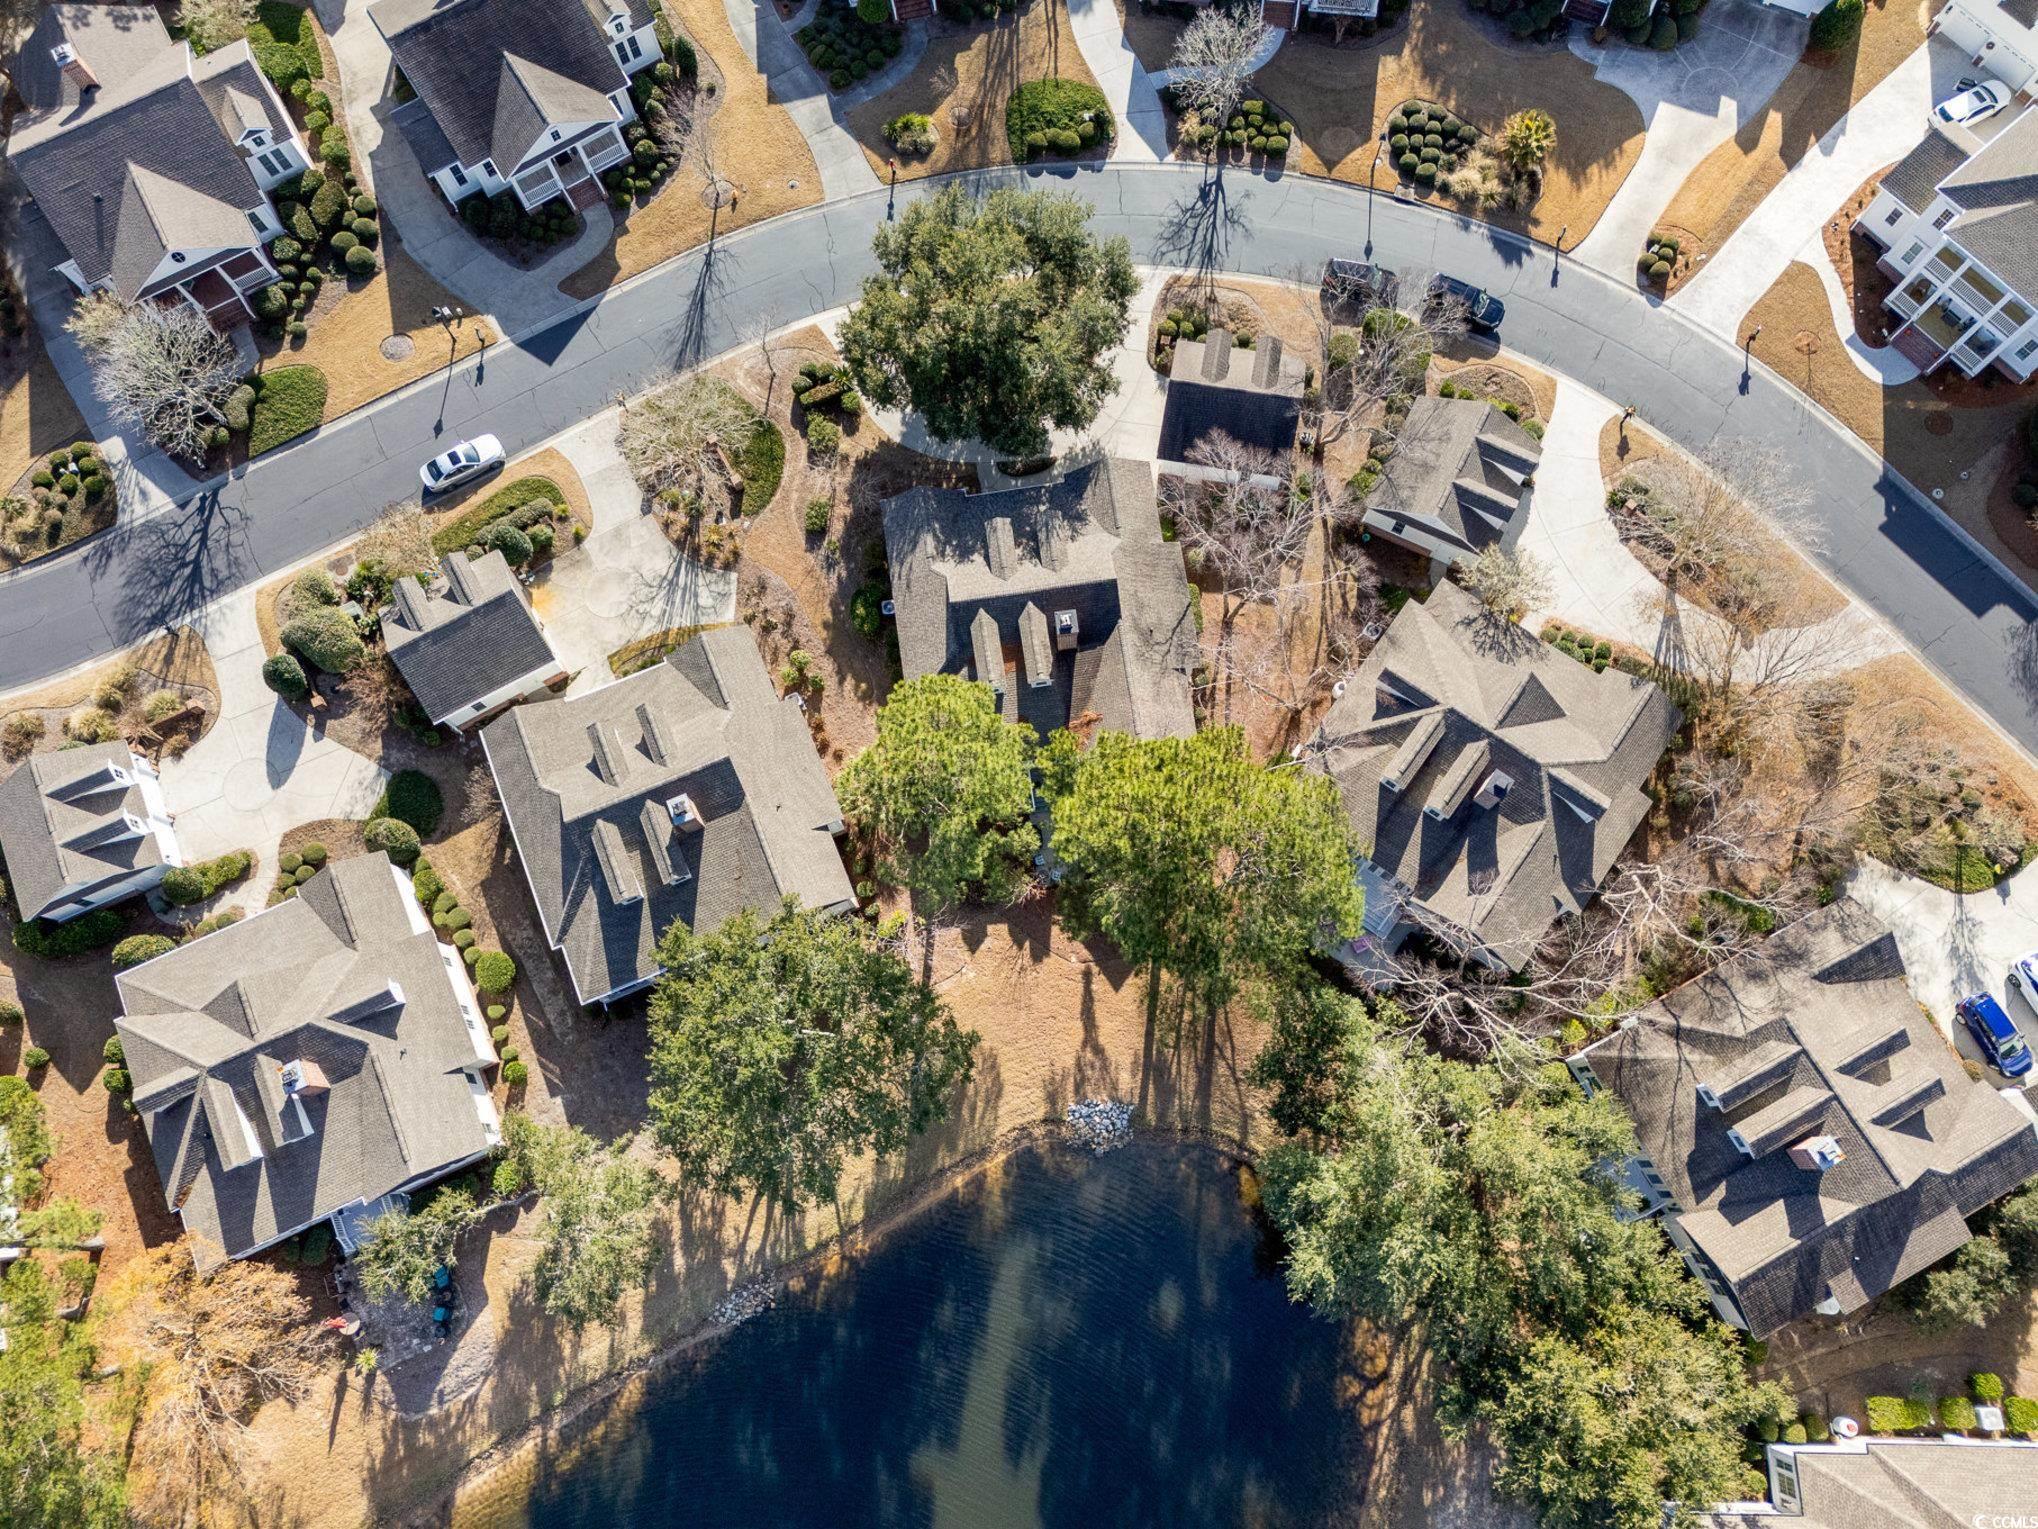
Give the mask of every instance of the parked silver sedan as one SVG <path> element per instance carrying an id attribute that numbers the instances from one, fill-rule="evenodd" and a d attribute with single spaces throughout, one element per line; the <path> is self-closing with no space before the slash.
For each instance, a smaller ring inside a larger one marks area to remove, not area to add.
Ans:
<path id="1" fill-rule="evenodd" d="M 419 473 L 425 495 L 443 492 L 473 480 L 503 465 L 506 457 L 499 439 L 492 434 L 485 434 L 455 446 L 424 464 Z"/>

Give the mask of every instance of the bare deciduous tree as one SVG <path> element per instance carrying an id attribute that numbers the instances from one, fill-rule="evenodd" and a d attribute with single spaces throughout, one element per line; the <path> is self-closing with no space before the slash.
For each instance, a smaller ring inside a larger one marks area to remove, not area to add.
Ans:
<path id="1" fill-rule="evenodd" d="M 1162 482 L 1163 511 L 1174 517 L 1178 537 L 1193 561 L 1222 581 L 1228 614 L 1237 604 L 1269 597 L 1286 583 L 1321 517 L 1310 480 L 1295 481 L 1289 461 L 1271 451 L 1249 445 L 1220 430 L 1197 442 L 1187 453 L 1190 465 L 1203 471 L 1191 476 L 1168 475 Z"/>
<path id="2" fill-rule="evenodd" d="M 418 505 L 398 502 L 387 506 L 363 534 L 355 549 L 358 561 L 378 559 L 393 578 L 409 574 L 423 574 L 436 568 L 438 560 L 427 521 Z"/>
<path id="3" fill-rule="evenodd" d="M 1194 112 L 1201 121 L 1223 128 L 1243 99 L 1250 85 L 1257 56 L 1272 31 L 1262 21 L 1257 7 L 1222 7 L 1213 5 L 1200 10 L 1178 39 L 1170 61 L 1175 98 L 1181 109 Z"/>
<path id="4" fill-rule="evenodd" d="M 717 447 L 733 456 L 740 451 L 754 418 L 752 408 L 730 385 L 718 378 L 696 375 L 676 379 L 624 407 L 618 429 L 618 447 L 642 487 L 651 494 L 667 490 L 697 494 L 704 488 L 708 474 L 718 468 Z"/>
<path id="5" fill-rule="evenodd" d="M 738 188 L 722 171 L 719 138 L 712 120 L 716 99 L 700 89 L 670 93 L 664 115 L 651 119 L 651 134 L 661 153 L 676 165 L 692 169 L 702 177 L 701 200 L 715 214 L 735 201 Z"/>
<path id="6" fill-rule="evenodd" d="M 1491 612 L 1509 621 L 1518 621 L 1530 611 L 1549 604 L 1555 587 L 1547 564 L 1534 553 L 1508 549 L 1496 543 L 1486 547 L 1473 557 L 1453 565 L 1452 575 Z"/>
<path id="7" fill-rule="evenodd" d="M 192 42 L 203 51 L 211 51 L 245 37 L 256 16 L 256 0 L 181 0 L 179 16 Z"/>
<path id="8" fill-rule="evenodd" d="M 200 458 L 209 445 L 214 429 L 225 423 L 225 402 L 240 380 L 240 365 L 231 342 L 186 303 L 165 307 L 150 303 L 127 305 L 104 293 L 82 299 L 68 326 L 93 359 L 95 391 L 119 421 L 139 428 L 151 442 L 176 455 Z"/>
<path id="9" fill-rule="evenodd" d="M 273 1399 L 295 1402 L 304 1396 L 330 1356 L 330 1340 L 292 1277 L 268 1263 L 229 1262 L 209 1275 L 198 1274 L 188 1247 L 180 1244 L 158 1249 L 123 1273 L 107 1322 L 107 1345 L 124 1366 L 143 1377 L 133 1443 L 134 1513 L 145 1524 L 185 1524 L 204 1506 L 245 1499 L 253 1489 L 247 1443 L 248 1425 L 261 1404 Z"/>
<path id="10" fill-rule="evenodd" d="M 1354 275 L 1329 275 L 1322 280 L 1318 324 L 1320 384 L 1310 424 L 1318 442 L 1328 447 L 1359 427 L 1371 430 L 1376 441 L 1390 440 L 1407 401 L 1422 394 L 1431 358 L 1437 348 L 1465 331 L 1464 305 L 1446 296 L 1432 300 L 1420 272 L 1403 273 L 1398 293 L 1386 294 Z M 1420 304 L 1413 313 L 1392 305 L 1403 297 Z"/>

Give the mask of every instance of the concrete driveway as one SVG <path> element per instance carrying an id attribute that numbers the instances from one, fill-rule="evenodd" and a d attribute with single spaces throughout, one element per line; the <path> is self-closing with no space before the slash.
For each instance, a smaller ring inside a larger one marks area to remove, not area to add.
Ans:
<path id="1" fill-rule="evenodd" d="M 1594 46 L 1587 31 L 1572 31 L 1571 51 L 1594 66 L 1596 78 L 1622 90 L 1637 103 L 1648 129 L 1643 152 L 1605 212 L 1574 254 L 1606 271 L 1627 274 L 1682 182 L 1707 155 L 1754 119 L 1801 55 L 1807 26 L 1805 19 L 1752 0 L 1716 0 L 1705 10 L 1700 34 L 1691 42 L 1663 54 L 1616 40 Z"/>

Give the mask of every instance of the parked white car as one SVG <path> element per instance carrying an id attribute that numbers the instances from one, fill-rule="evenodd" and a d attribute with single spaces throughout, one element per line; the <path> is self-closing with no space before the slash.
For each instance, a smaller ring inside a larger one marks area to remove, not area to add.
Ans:
<path id="1" fill-rule="evenodd" d="M 502 465 L 506 458 L 500 440 L 492 434 L 485 434 L 457 445 L 423 465 L 419 474 L 426 495 L 445 491 L 470 481 Z"/>
<path id="2" fill-rule="evenodd" d="M 2033 952 L 2017 959 L 2012 965 L 2010 974 L 2012 983 L 2034 1010 L 2038 1012 L 2038 952 Z"/>
<path id="3" fill-rule="evenodd" d="M 2000 110 L 2009 103 L 2012 93 L 2002 82 L 1992 80 L 1977 84 L 1942 102 L 1935 110 L 1936 120 L 1948 124 L 1968 124 L 1982 119 Z"/>

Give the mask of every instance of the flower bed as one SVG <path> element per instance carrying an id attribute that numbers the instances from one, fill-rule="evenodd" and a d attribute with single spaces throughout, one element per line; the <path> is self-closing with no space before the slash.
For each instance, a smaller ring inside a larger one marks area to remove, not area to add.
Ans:
<path id="1" fill-rule="evenodd" d="M 1009 97 L 1006 113 L 1008 145 L 1015 164 L 1046 157 L 1069 157 L 1109 144 L 1115 136 L 1115 120 L 1103 93 L 1094 85 L 1070 79 L 1042 79 L 1021 83 Z"/>
<path id="2" fill-rule="evenodd" d="M 1220 149 L 1263 156 L 1276 161 L 1285 158 L 1295 134 L 1295 124 L 1280 113 L 1275 106 L 1260 98 L 1242 100 L 1225 124 L 1203 121 L 1194 109 L 1184 112 L 1180 130 L 1181 141 L 1212 151 Z M 1171 110 L 1178 110 L 1177 95 L 1172 86 L 1161 91 L 1164 104 Z"/>
<path id="3" fill-rule="evenodd" d="M 58 550 L 113 524 L 117 517 L 117 490 L 95 443 L 80 440 L 51 454 L 16 486 L 15 494 L 0 500 L 0 568 L 19 565 Z"/>
<path id="4" fill-rule="evenodd" d="M 878 72 L 904 49 L 904 29 L 893 23 L 868 21 L 856 10 L 830 6 L 795 35 L 813 68 L 825 78 L 832 89 L 844 90 Z"/>
<path id="5" fill-rule="evenodd" d="M 526 532 L 548 521 L 571 519 L 564 491 L 550 478 L 530 476 L 508 483 L 431 533 L 433 550 L 442 556 L 448 552 L 482 546 L 491 526 L 504 522 Z M 544 552 L 553 550 L 549 541 Z"/>

